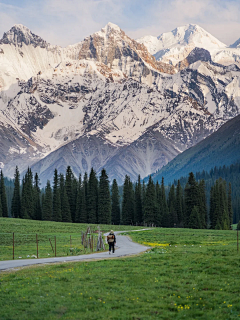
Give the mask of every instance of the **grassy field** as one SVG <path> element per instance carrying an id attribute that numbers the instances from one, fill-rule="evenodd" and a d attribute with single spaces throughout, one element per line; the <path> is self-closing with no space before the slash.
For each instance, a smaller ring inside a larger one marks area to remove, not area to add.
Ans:
<path id="1" fill-rule="evenodd" d="M 146 231 L 128 233 L 135 241 L 153 246 L 150 251 L 135 257 L 87 262 L 81 262 L 26 268 L 13 272 L 1 272 L 0 277 L 0 320 L 31 319 L 153 319 L 196 319 L 213 320 L 240 319 L 239 285 L 240 267 L 239 269 L 240 256 L 237 252 L 236 241 L 236 231 L 225 231 L 157 228 Z"/>
<path id="2" fill-rule="evenodd" d="M 38 234 L 38 246 L 39 258 L 51 257 L 55 256 L 55 237 L 56 235 L 57 251 L 57 256 L 61 256 L 85 254 L 89 253 L 91 249 L 85 249 L 81 243 L 81 234 L 87 230 L 88 224 L 79 224 L 28 220 L 4 218 L 0 218 L 0 260 L 9 260 L 13 259 L 13 233 L 14 231 L 15 253 L 15 259 L 26 259 L 37 255 L 36 234 Z M 115 230 L 124 230 L 139 229 L 139 227 L 123 226 L 116 226 L 100 225 L 101 232 L 108 232 L 112 227 Z M 92 233 L 95 237 L 95 246 L 97 242 L 97 235 L 98 225 L 90 225 Z M 71 237 L 71 244 L 70 241 L 70 235 Z"/>

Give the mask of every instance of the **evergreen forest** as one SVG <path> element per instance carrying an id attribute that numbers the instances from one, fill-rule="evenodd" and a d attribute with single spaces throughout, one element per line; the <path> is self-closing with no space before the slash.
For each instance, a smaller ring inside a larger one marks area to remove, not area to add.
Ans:
<path id="1" fill-rule="evenodd" d="M 92 167 L 90 174 L 79 175 L 76 179 L 69 165 L 64 176 L 55 169 L 52 184 L 48 181 L 45 188 L 41 189 L 38 174 L 34 175 L 29 167 L 21 181 L 17 166 L 13 181 L 5 178 L 2 171 L 0 177 L 0 216 L 27 219 L 69 222 L 75 223 L 141 225 L 163 227 L 181 227 L 197 229 L 211 228 L 216 229 L 231 229 L 232 222 L 239 218 L 234 215 L 231 183 L 222 178 L 213 179 L 221 173 L 226 172 L 225 176 L 228 178 L 230 173 L 234 171 L 235 167 L 215 169 L 209 173 L 204 172 L 195 176 L 192 171 L 187 178 L 182 178 L 171 185 L 165 186 L 163 181 L 154 183 L 150 175 L 147 183 L 142 182 L 140 175 L 137 182 L 133 183 L 129 176 L 125 176 L 124 185 L 119 187 L 115 178 L 110 186 L 107 171 L 103 168 L 99 178 Z"/>

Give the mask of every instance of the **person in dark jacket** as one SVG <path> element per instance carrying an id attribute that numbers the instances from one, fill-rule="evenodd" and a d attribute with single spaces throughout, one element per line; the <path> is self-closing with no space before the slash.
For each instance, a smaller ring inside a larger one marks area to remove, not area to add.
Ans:
<path id="1" fill-rule="evenodd" d="M 116 237 L 113 231 L 112 229 L 107 237 L 107 241 L 109 245 L 109 254 L 111 254 L 111 249 L 113 254 L 115 251 Z"/>

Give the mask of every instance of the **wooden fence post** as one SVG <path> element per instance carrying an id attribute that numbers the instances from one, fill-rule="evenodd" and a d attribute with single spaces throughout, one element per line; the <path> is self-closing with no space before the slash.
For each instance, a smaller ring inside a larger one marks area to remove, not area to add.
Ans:
<path id="1" fill-rule="evenodd" d="M 13 233 L 13 261 L 14 259 L 14 231 Z"/>

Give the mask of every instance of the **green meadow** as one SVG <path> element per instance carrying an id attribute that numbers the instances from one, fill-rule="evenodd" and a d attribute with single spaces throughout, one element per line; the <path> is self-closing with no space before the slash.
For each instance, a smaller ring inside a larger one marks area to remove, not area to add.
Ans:
<path id="1" fill-rule="evenodd" d="M 0 218 L 0 260 L 13 260 L 13 231 L 14 233 L 14 253 L 15 259 L 27 259 L 37 255 L 36 233 L 38 236 L 38 258 L 55 257 L 55 236 L 56 238 L 56 249 L 57 256 L 77 255 L 90 253 L 90 248 L 84 248 L 81 241 L 82 232 L 86 232 L 89 225 L 94 239 L 94 247 L 96 247 L 98 232 L 98 225 L 78 224 L 58 222 L 42 221 L 20 219 Z M 139 229 L 142 227 L 120 226 L 99 225 L 100 229 L 102 233 L 109 232 L 113 227 L 115 231 L 117 230 L 126 230 Z"/>
<path id="2" fill-rule="evenodd" d="M 152 250 L 137 256 L 118 259 L 68 263 L 52 265 L 34 266 L 15 271 L 0 272 L 0 320 L 15 319 L 153 319 L 212 319 L 240 319 L 239 281 L 240 273 L 240 253 L 237 253 L 236 231 L 177 229 L 154 228 L 150 230 L 137 232 L 127 232 L 134 241 L 152 246 Z M 123 231 L 131 227 L 119 226 Z M 80 224 L 72 228 L 81 228 Z M 106 226 L 107 231 L 112 227 Z"/>

